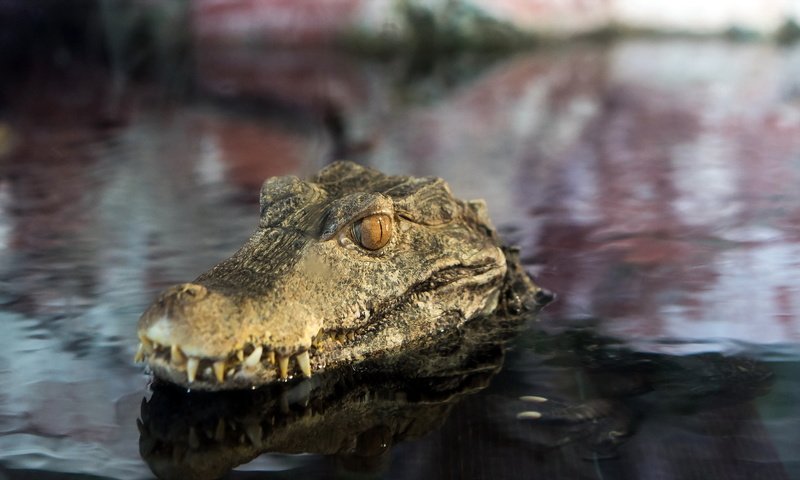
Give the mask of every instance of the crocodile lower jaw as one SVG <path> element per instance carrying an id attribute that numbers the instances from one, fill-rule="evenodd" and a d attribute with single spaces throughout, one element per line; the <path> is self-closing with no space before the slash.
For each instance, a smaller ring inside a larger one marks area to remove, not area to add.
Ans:
<path id="1" fill-rule="evenodd" d="M 278 350 L 268 346 L 247 344 L 244 348 L 231 353 L 224 358 L 213 358 L 189 356 L 184 353 L 179 345 L 166 346 L 153 341 L 145 336 L 140 336 L 141 342 L 135 358 L 136 362 L 146 362 L 158 376 L 188 387 L 195 386 L 216 389 L 224 384 L 227 388 L 239 386 L 244 387 L 279 379 L 286 380 L 298 376 L 310 377 L 313 371 L 323 367 L 308 349 L 297 349 L 289 353 L 284 349 Z"/>
<path id="2" fill-rule="evenodd" d="M 313 338 L 311 346 L 298 346 L 294 348 L 278 347 L 265 344 L 255 345 L 249 342 L 242 348 L 232 352 L 223 357 L 190 356 L 178 345 L 165 345 L 155 341 L 144 334 L 140 334 L 140 344 L 134 360 L 138 363 L 146 363 L 158 377 L 189 388 L 198 388 L 206 390 L 249 388 L 274 381 L 285 381 L 295 378 L 310 378 L 313 372 L 325 369 L 329 360 L 321 352 L 341 351 L 362 333 L 355 329 L 330 331 L 322 330 Z M 374 327 L 361 329 L 367 331 L 374 331 Z"/>

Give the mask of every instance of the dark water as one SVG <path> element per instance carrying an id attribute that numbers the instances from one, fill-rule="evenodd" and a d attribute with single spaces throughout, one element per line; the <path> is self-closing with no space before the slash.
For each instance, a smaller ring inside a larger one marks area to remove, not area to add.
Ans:
<path id="1" fill-rule="evenodd" d="M 457 59 L 419 71 L 401 63 L 376 64 L 328 53 L 197 52 L 189 89 L 174 97 L 152 83 L 129 81 L 122 86 L 101 68 L 75 63 L 38 69 L 6 89 L 0 121 L 0 478 L 152 478 L 140 454 L 141 400 L 179 404 L 184 400 L 148 390 L 148 379 L 134 363 L 136 318 L 161 288 L 191 279 L 236 249 L 256 225 L 258 186 L 269 175 L 310 173 L 342 154 L 392 173 L 444 176 L 459 197 L 486 198 L 493 220 L 510 242 L 520 245 L 527 269 L 560 297 L 512 343 L 499 372 L 452 394 L 457 402 L 422 396 L 404 412 L 417 420 L 417 434 L 390 447 L 380 428 L 364 435 L 362 456 L 265 454 L 233 471 L 231 478 L 646 478 L 800 478 L 800 105 L 800 47 L 674 40 L 621 42 L 610 46 L 572 46 L 491 60 Z M 596 422 L 518 420 L 517 413 L 536 408 L 556 419 L 580 409 L 602 413 Z M 369 407 L 401 387 L 380 385 L 363 392 Z M 304 415 L 302 392 L 291 390 L 288 411 Z M 543 395 L 554 401 L 535 406 L 518 399 L 525 395 Z M 307 433 L 323 439 L 332 432 L 321 427 Z M 259 408 L 239 398 L 231 409 Z M 209 436 L 198 426 L 199 444 L 209 446 Z M 437 410 L 414 411 L 426 398 Z"/>

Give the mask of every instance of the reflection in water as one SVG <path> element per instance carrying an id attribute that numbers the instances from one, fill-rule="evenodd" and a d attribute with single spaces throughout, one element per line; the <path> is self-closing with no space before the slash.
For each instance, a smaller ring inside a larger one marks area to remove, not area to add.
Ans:
<path id="1" fill-rule="evenodd" d="M 519 245 L 538 282 L 559 293 L 559 300 L 542 314 L 535 333 L 524 333 L 507 353 L 504 366 L 484 389 L 442 409 L 449 412 L 439 428 L 394 446 L 377 468 L 388 478 L 520 478 L 520 471 L 531 477 L 614 478 L 707 478 L 800 477 L 800 364 L 797 345 L 800 341 L 800 229 L 800 47 L 674 40 L 636 41 L 530 52 L 460 75 L 434 69 L 431 76 L 401 83 L 393 65 L 309 56 L 310 67 L 300 68 L 304 56 L 198 53 L 191 103 L 160 96 L 147 87 L 129 81 L 114 122 L 107 121 L 106 94 L 110 88 L 104 73 L 77 61 L 48 66 L 46 58 L 23 83 L 4 78 L 0 119 L 0 341 L 0 473 L 6 477 L 75 473 L 127 479 L 150 478 L 139 456 L 135 423 L 146 379 L 132 364 L 136 318 L 158 291 L 207 269 L 241 245 L 254 225 L 258 185 L 265 175 L 314 172 L 337 152 L 348 152 L 388 172 L 446 177 L 458 197 L 486 197 L 493 219 L 509 241 Z M 331 467 L 318 457 L 264 456 L 249 464 L 251 469 L 285 468 L 325 477 Z M 518 421 L 515 415 L 530 408 L 573 418 L 581 409 L 606 415 L 597 424 Z M 594 337 L 569 336 L 574 322 L 620 339 L 620 346 L 598 345 Z M 769 384 L 759 367 L 731 354 L 745 351 L 766 363 L 775 374 L 765 396 L 756 396 Z M 186 402 L 183 393 L 156 391 L 150 414 L 164 397 Z M 289 417 L 301 413 L 299 391 L 289 390 Z M 544 395 L 555 402 L 533 406 L 518 399 L 525 395 Z M 197 431 L 201 446 L 211 445 L 205 423 Z M 381 444 L 385 433 L 378 429 L 366 436 Z M 277 394 L 262 405 L 280 410 Z M 607 444 L 609 432 L 629 433 Z M 706 352 L 696 356 L 670 356 L 663 353 Z M 596 453 L 603 461 L 582 461 Z"/>
<path id="2" fill-rule="evenodd" d="M 520 471 L 532 478 L 790 478 L 784 466 L 795 454 L 784 455 L 775 445 L 757 406 L 761 395 L 768 394 L 774 377 L 769 367 L 758 361 L 712 353 L 684 356 L 635 352 L 610 339 L 599 337 L 587 330 L 575 330 L 549 336 L 526 331 L 507 359 L 504 370 L 494 378 L 490 387 L 455 406 L 441 430 L 405 449 L 399 445 L 398 460 L 422 451 L 430 452 L 415 474 L 435 478 L 519 478 Z M 520 395 L 540 394 L 551 400 L 543 404 L 519 401 Z M 541 420 L 519 420 L 514 415 L 529 410 L 541 411 Z M 397 466 L 386 478 L 415 478 Z"/>
<path id="3" fill-rule="evenodd" d="M 313 453 L 331 457 L 338 472 L 378 473 L 389 478 L 417 478 L 392 463 L 392 447 L 423 438 L 446 423 L 451 411 L 467 397 L 485 389 L 502 366 L 504 354 L 503 338 L 515 331 L 493 319 L 481 319 L 450 335 L 433 349 L 411 350 L 387 362 L 372 362 L 355 371 L 345 369 L 326 373 L 304 381 L 250 391 L 206 393 L 182 391 L 170 385 L 154 385 L 151 399 L 141 402 L 140 452 L 155 474 L 164 479 L 214 479 L 263 453 Z M 544 478 L 568 468 L 572 474 L 589 474 L 594 467 L 588 460 L 608 459 L 615 468 L 629 473 L 644 467 L 649 459 L 628 455 L 623 444 L 629 440 L 637 449 L 643 442 L 632 440 L 643 430 L 669 417 L 677 425 L 706 431 L 707 439 L 682 436 L 686 448 L 672 452 L 664 448 L 662 454 L 671 455 L 673 478 L 698 478 L 709 473 L 711 465 L 682 464 L 691 459 L 693 450 L 712 440 L 724 448 L 727 435 L 748 443 L 749 455 L 759 458 L 760 465 L 747 466 L 720 453 L 708 452 L 715 469 L 738 471 L 734 479 L 769 474 L 784 478 L 780 463 L 761 429 L 752 406 L 755 398 L 766 393 L 773 373 L 763 364 L 744 357 L 725 357 L 716 353 L 682 356 L 636 353 L 586 331 L 578 330 L 552 336 L 536 335 L 526 339 L 534 342 L 530 351 L 547 368 L 568 365 L 581 376 L 582 399 L 535 403 L 542 417 L 525 426 L 526 404 L 518 401 L 517 432 L 529 455 L 546 457 L 554 448 L 562 449 L 556 461 L 543 460 L 537 469 Z M 557 398 L 568 394 L 563 384 L 551 382 L 536 386 Z M 501 455 L 507 464 L 494 475 L 498 478 L 527 462 Z M 449 468 L 422 461 L 415 468 Z M 482 457 L 483 469 L 497 467 Z M 736 426 L 723 424 L 736 416 Z M 472 421 L 480 433 L 480 417 Z M 742 426 L 751 424 L 755 429 L 740 430 Z"/>

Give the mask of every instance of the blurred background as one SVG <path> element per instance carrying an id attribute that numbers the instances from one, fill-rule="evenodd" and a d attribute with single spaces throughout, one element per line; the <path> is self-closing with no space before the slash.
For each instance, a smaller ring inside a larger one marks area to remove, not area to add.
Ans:
<path id="1" fill-rule="evenodd" d="M 520 244 L 525 265 L 540 283 L 560 295 L 539 322 L 548 332 L 585 324 L 643 351 L 683 354 L 712 351 L 729 353 L 765 348 L 792 372 L 759 408 L 775 446 L 769 457 L 799 479 L 800 424 L 797 352 L 800 339 L 800 42 L 800 0 L 431 0 L 70 0 L 0 0 L 0 386 L 0 478 L 44 478 L 52 472 L 144 479 L 148 474 L 137 453 L 135 420 L 147 380 L 132 363 L 137 316 L 162 287 L 189 280 L 235 250 L 256 226 L 258 190 L 265 177 L 288 174 L 307 175 L 335 159 L 350 159 L 391 173 L 442 176 L 461 198 L 486 198 L 493 220 L 509 243 Z"/>

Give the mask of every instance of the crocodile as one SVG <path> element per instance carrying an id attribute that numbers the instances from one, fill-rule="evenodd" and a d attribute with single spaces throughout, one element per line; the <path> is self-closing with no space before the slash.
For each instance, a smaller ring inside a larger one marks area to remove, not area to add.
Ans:
<path id="1" fill-rule="evenodd" d="M 396 355 L 363 361 L 364 369 L 343 368 L 321 372 L 308 381 L 296 384 L 274 383 L 251 391 L 189 392 L 171 385 L 154 385 L 150 397 L 143 399 L 138 423 L 140 453 L 158 479 L 215 479 L 264 453 L 319 454 L 335 458 L 337 462 L 362 473 L 389 462 L 392 446 L 414 439 L 421 438 L 442 426 L 456 404 L 486 388 L 502 367 L 508 342 L 519 332 L 522 318 L 532 318 L 536 310 L 524 310 L 517 316 L 509 315 L 502 300 L 499 314 L 472 320 L 457 328 L 447 328 L 433 345 L 414 341 Z"/>
<path id="2" fill-rule="evenodd" d="M 484 200 L 463 201 L 455 198 L 442 178 L 388 175 L 350 162 L 334 162 L 306 180 L 291 175 L 266 179 L 260 191 L 260 220 L 254 233 L 238 251 L 192 281 L 168 288 L 145 310 L 138 322 L 139 347 L 135 361 L 146 363 L 156 378 L 195 390 L 224 390 L 253 388 L 363 361 L 400 351 L 404 346 L 422 339 L 434 340 L 439 332 L 495 311 L 511 270 L 520 271 L 516 257 L 511 260 L 489 218 Z M 523 271 L 513 278 L 526 299 L 548 298 L 549 293 L 537 286 Z"/>

